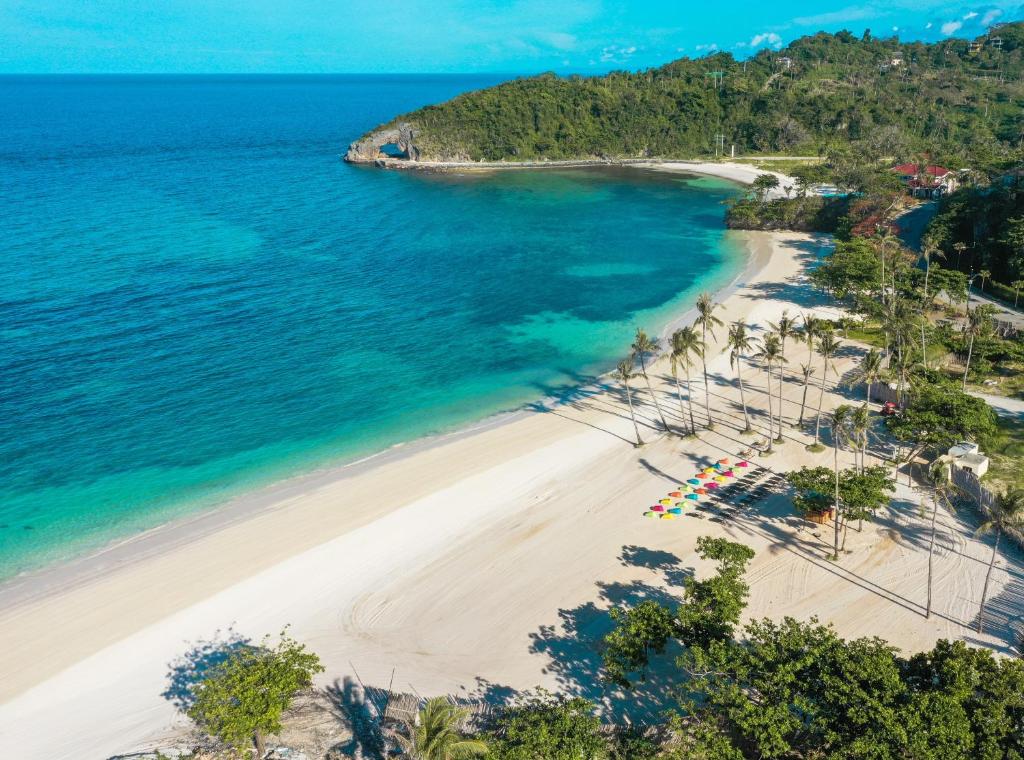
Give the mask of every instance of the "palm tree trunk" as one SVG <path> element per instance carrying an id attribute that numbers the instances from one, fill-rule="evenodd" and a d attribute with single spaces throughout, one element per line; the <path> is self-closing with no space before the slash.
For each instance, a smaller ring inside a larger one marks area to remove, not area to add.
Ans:
<path id="1" fill-rule="evenodd" d="M 983 633 L 984 618 L 986 601 L 990 578 L 996 558 L 998 546 L 1001 535 L 1001 530 L 997 527 L 990 561 L 985 578 L 979 613 L 977 631 L 979 634 Z"/>
<path id="2" fill-rule="evenodd" d="M 704 345 L 704 349 L 702 353 L 702 358 L 703 376 L 706 401 L 706 406 L 707 426 L 709 430 L 713 427 L 710 409 L 710 402 L 707 370 L 706 357 L 707 346 L 706 333 L 706 325 L 702 330 L 702 338 Z"/>
<path id="3" fill-rule="evenodd" d="M 925 319 L 922 319 L 921 330 L 922 356 L 922 363 L 927 370 L 926 342 L 925 331 Z"/>
<path id="4" fill-rule="evenodd" d="M 745 425 L 744 431 L 751 431 L 751 426 L 749 420 L 748 412 L 745 400 L 745 395 L 742 377 L 742 356 L 738 355 L 736 364 L 737 368 L 737 376 L 740 392 Z"/>
<path id="5" fill-rule="evenodd" d="M 662 423 L 663 429 L 667 432 L 669 429 L 666 421 L 657 398 L 654 392 L 647 374 L 644 360 L 642 356 L 640 356 L 641 362 L 642 373 L 651 396 Z"/>
<path id="6" fill-rule="evenodd" d="M 778 395 L 778 422 L 777 426 L 778 430 L 778 442 L 782 443 L 783 403 L 783 371 L 781 363 L 778 372 L 778 386 L 779 390 Z"/>
<path id="7" fill-rule="evenodd" d="M 827 359 L 826 359 L 821 381 L 819 399 L 819 403 L 817 412 L 815 429 L 814 444 L 818 444 L 820 435 L 820 425 L 822 408 L 824 391 L 828 365 Z"/>
<path id="8" fill-rule="evenodd" d="M 926 619 L 930 618 L 932 603 L 933 554 L 936 536 L 937 509 L 938 501 L 938 494 L 937 490 L 933 494 L 933 509 L 931 519 L 930 537 L 928 559 L 927 597 L 926 612 Z"/>
<path id="9" fill-rule="evenodd" d="M 806 375 L 805 378 L 802 397 L 801 408 L 798 423 L 798 427 L 802 427 L 802 423 L 804 418 L 806 399 L 809 383 L 810 375 Z"/>
<path id="10" fill-rule="evenodd" d="M 696 435 L 696 430 L 693 412 L 690 373 L 689 375 L 689 367 L 687 364 L 686 371 L 686 381 L 687 405 L 690 422 L 690 429 L 692 434 Z"/>
<path id="11" fill-rule="evenodd" d="M 974 335 L 972 333 L 969 344 L 969 350 L 964 374 L 963 379 L 963 390 L 966 390 L 967 379 L 973 350 Z"/>
<path id="12" fill-rule="evenodd" d="M 643 445 L 635 414 L 634 408 L 632 403 L 630 386 L 626 383 L 624 383 L 627 395 L 627 399 L 630 411 L 631 417 L 634 427 L 637 440 L 637 446 Z"/>
<path id="13" fill-rule="evenodd" d="M 260 730 L 256 729 L 253 735 L 253 741 L 256 751 L 255 760 L 262 760 L 266 753 L 265 741 Z"/>
<path id="14" fill-rule="evenodd" d="M 679 405 L 680 411 L 681 416 L 685 416 L 685 411 L 683 403 L 682 393 L 682 389 L 677 374 L 673 373 L 673 377 L 677 391 L 677 397 Z"/>
<path id="15" fill-rule="evenodd" d="M 869 380 L 866 384 L 866 402 L 870 404 L 871 398 L 871 389 L 873 384 Z"/>
<path id="16" fill-rule="evenodd" d="M 774 427 L 771 382 L 771 371 L 770 364 L 766 364 L 767 379 L 768 383 L 767 387 L 768 407 L 768 440 L 766 453 L 773 451 L 772 446 Z"/>
<path id="17" fill-rule="evenodd" d="M 928 294 L 928 283 L 930 271 L 930 255 L 926 260 L 926 276 L 924 284 L 924 294 L 926 298 Z"/>
<path id="18" fill-rule="evenodd" d="M 839 513 L 839 473 L 838 462 L 839 440 L 838 431 L 834 431 L 834 473 L 835 483 L 833 523 L 834 521 L 834 559 L 838 560 L 839 554 L 840 520 Z"/>

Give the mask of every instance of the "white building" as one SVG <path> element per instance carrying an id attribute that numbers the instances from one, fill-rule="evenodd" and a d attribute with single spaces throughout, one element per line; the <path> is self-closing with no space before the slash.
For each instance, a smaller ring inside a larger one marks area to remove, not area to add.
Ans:
<path id="1" fill-rule="evenodd" d="M 971 442 L 961 442 L 949 448 L 948 453 L 953 468 L 969 472 L 979 478 L 988 472 L 989 465 L 989 458 L 981 453 L 978 444 Z"/>

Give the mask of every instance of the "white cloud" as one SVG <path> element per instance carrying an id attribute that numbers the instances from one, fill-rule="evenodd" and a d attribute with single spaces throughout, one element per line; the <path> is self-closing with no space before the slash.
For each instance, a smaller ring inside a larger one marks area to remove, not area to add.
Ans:
<path id="1" fill-rule="evenodd" d="M 603 48 L 600 55 L 600 61 L 607 63 L 624 63 L 630 59 L 638 50 L 637 46 L 633 45 L 629 46 L 621 46 L 612 44 Z"/>
<path id="2" fill-rule="evenodd" d="M 558 50 L 573 50 L 576 46 L 577 40 L 575 36 L 571 34 L 560 32 L 550 32 L 544 31 L 539 32 L 534 35 L 538 40 Z"/>
<path id="3" fill-rule="evenodd" d="M 893 32 L 897 32 L 899 31 L 899 27 L 897 26 L 893 26 L 892 29 Z"/>
<path id="4" fill-rule="evenodd" d="M 933 23 L 932 22 L 928 22 L 925 26 L 925 30 L 930 29 L 933 27 Z"/>
<path id="5" fill-rule="evenodd" d="M 1002 15 L 1003 11 L 998 9 L 994 9 L 987 12 L 982 19 L 981 25 L 986 27 L 992 24 L 998 18 Z"/>
<path id="6" fill-rule="evenodd" d="M 750 44 L 751 47 L 758 47 L 764 45 L 777 46 L 781 46 L 782 40 L 778 34 L 773 32 L 766 33 L 758 34 L 751 39 Z"/>
<path id="7" fill-rule="evenodd" d="M 695 49 L 700 52 L 700 51 L 709 52 L 717 51 L 720 47 L 715 43 L 710 43 L 706 44 L 699 44 L 695 46 Z"/>
<path id="8" fill-rule="evenodd" d="M 959 21 L 952 21 L 943 24 L 940 28 L 941 34 L 948 36 L 952 35 L 964 25 Z"/>
<path id="9" fill-rule="evenodd" d="M 970 12 L 969 12 L 963 16 L 963 20 L 970 20 L 980 15 L 976 12 L 972 11 Z"/>

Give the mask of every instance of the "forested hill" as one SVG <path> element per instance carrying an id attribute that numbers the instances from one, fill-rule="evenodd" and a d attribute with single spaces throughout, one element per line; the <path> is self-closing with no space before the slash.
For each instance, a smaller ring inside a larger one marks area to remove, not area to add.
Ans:
<path id="1" fill-rule="evenodd" d="M 854 144 L 864 155 L 912 160 L 924 154 L 957 167 L 971 161 L 996 161 L 1021 143 L 1024 111 L 1024 22 L 999 26 L 975 41 L 952 39 L 933 44 L 899 42 L 896 38 L 857 37 L 847 32 L 802 37 L 780 51 L 763 51 L 744 62 L 722 53 L 696 59 L 684 58 L 655 69 L 635 73 L 617 72 L 595 77 L 559 77 L 551 74 L 519 79 L 400 116 L 354 143 L 349 156 L 361 161 L 376 158 L 376 145 L 393 141 L 405 148 L 411 131 L 411 154 L 422 160 L 506 160 L 704 156 L 713 154 L 715 135 L 724 135 L 726 150 L 734 143 L 739 152 L 814 154 L 834 146 Z M 395 139 L 380 139 L 390 132 Z"/>

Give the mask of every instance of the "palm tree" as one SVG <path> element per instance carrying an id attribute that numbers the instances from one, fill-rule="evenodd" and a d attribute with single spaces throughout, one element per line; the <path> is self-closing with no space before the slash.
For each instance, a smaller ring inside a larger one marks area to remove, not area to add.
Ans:
<path id="1" fill-rule="evenodd" d="M 845 427 L 850 417 L 852 411 L 850 406 L 844 404 L 837 407 L 830 416 L 830 424 L 833 436 L 834 456 L 834 513 L 833 517 L 834 529 L 834 550 L 833 559 L 838 559 L 839 555 L 840 519 L 840 487 L 838 453 L 843 440 L 846 436 Z"/>
<path id="2" fill-rule="evenodd" d="M 776 333 L 767 333 L 762 340 L 762 346 L 756 357 L 764 363 L 767 379 L 768 417 L 768 442 L 766 453 L 771 453 L 773 449 L 772 444 L 774 437 L 774 421 L 772 399 L 772 366 L 781 358 L 781 341 Z"/>
<path id="3" fill-rule="evenodd" d="M 639 430 L 631 397 L 631 392 L 629 381 L 638 376 L 634 371 L 634 365 L 631 360 L 627 359 L 619 362 L 616 368 L 616 377 L 621 382 L 625 389 L 631 416 L 637 439 L 636 446 L 644 445 Z"/>
<path id="4" fill-rule="evenodd" d="M 694 325 L 700 325 L 702 332 L 702 341 L 705 347 L 705 351 L 702 355 L 703 374 L 706 402 L 707 425 L 709 429 L 713 426 L 710 410 L 709 390 L 707 373 L 706 354 L 707 340 L 709 329 L 714 339 L 714 327 L 723 325 L 722 321 L 714 315 L 714 310 L 720 306 L 712 301 L 711 295 L 705 291 L 698 298 L 696 304 L 698 315 Z"/>
<path id="5" fill-rule="evenodd" d="M 803 390 L 800 415 L 798 420 L 797 427 L 802 427 L 803 420 L 810 377 L 816 372 L 811 364 L 801 364 L 801 371 L 803 378 Z"/>
<path id="6" fill-rule="evenodd" d="M 782 431 L 783 413 L 783 367 L 788 361 L 785 357 L 781 345 L 782 341 L 780 337 L 780 349 L 777 357 L 775 361 L 778 371 L 778 408 L 777 406 L 778 432 L 776 442 L 783 443 Z"/>
<path id="7" fill-rule="evenodd" d="M 963 378 L 963 390 L 966 390 L 967 380 L 972 357 L 975 338 L 983 334 L 988 324 L 988 313 L 984 306 L 977 307 L 972 311 L 968 305 L 967 310 L 967 322 L 964 329 L 965 336 L 969 338 L 969 348 Z"/>
<path id="8" fill-rule="evenodd" d="M 466 738 L 458 731 L 458 725 L 468 716 L 468 710 L 458 708 L 443 697 L 435 697 L 427 701 L 418 714 L 415 724 L 407 724 L 408 736 L 399 735 L 398 740 L 405 755 L 416 760 L 457 760 L 485 756 L 489 751 L 485 742 Z"/>
<path id="9" fill-rule="evenodd" d="M 735 322 L 730 326 L 728 334 L 728 346 L 730 350 L 730 366 L 735 368 L 739 386 L 745 426 L 743 431 L 748 433 L 751 429 L 745 398 L 744 387 L 742 377 L 742 361 L 744 354 L 751 350 L 751 340 L 747 333 L 747 326 L 740 320 Z"/>
<path id="10" fill-rule="evenodd" d="M 814 441 L 812 445 L 816 447 L 819 443 L 821 418 L 823 399 L 828 370 L 832 359 L 838 350 L 840 343 L 834 336 L 831 331 L 825 331 L 820 337 L 818 342 L 817 353 L 822 357 L 823 363 L 823 373 L 821 379 L 818 410 L 816 420 Z"/>
<path id="11" fill-rule="evenodd" d="M 641 372 L 644 378 L 650 394 L 660 418 L 664 430 L 668 431 L 669 429 L 656 395 L 653 390 L 646 369 L 646 359 L 648 355 L 656 354 L 660 347 L 658 341 L 649 337 L 642 329 L 637 328 L 635 339 L 631 347 L 635 357 L 639 359 L 641 367 Z"/>
<path id="12" fill-rule="evenodd" d="M 680 391 L 676 367 L 680 364 L 684 367 L 686 384 L 687 406 L 690 423 L 690 432 L 694 434 L 696 430 L 693 415 L 692 398 L 690 380 L 690 369 L 693 356 L 703 356 L 704 350 L 704 345 L 693 326 L 686 326 L 675 331 L 671 337 L 671 352 L 670 357 L 672 372 L 676 380 L 677 395 Z M 680 393 L 679 398 L 681 413 L 682 411 L 682 398 Z"/>
<path id="13" fill-rule="evenodd" d="M 859 471 L 863 473 L 865 466 L 866 450 L 869 443 L 869 435 L 871 424 L 870 410 L 866 402 L 852 411 L 850 417 L 850 423 L 852 436 L 856 447 L 860 453 Z"/>
<path id="14" fill-rule="evenodd" d="M 788 310 L 784 310 L 778 322 L 779 323 L 769 323 L 769 325 L 775 333 L 779 335 L 781 342 L 781 352 L 784 357 L 785 351 L 786 338 L 798 335 L 796 318 L 789 316 Z"/>
<path id="15" fill-rule="evenodd" d="M 928 287 L 930 271 L 930 265 L 933 258 L 937 255 L 941 255 L 941 251 L 931 238 L 926 237 L 922 243 L 921 254 L 926 263 L 926 274 L 924 284 L 924 296 L 928 297 Z"/>
<path id="16" fill-rule="evenodd" d="M 932 602 L 933 555 L 936 538 L 937 516 L 939 501 L 943 501 L 947 508 L 951 505 L 949 494 L 951 486 L 949 464 L 945 461 L 940 460 L 933 463 L 930 469 L 930 476 L 933 486 L 932 510 L 930 524 L 930 533 L 928 559 L 927 599 L 926 608 L 926 619 L 930 617 Z"/>
<path id="17" fill-rule="evenodd" d="M 988 519 L 979 526 L 975 535 L 982 535 L 990 532 L 995 534 L 995 538 L 989 565 L 986 573 L 980 605 L 977 630 L 980 635 L 983 631 L 985 607 L 990 578 L 995 561 L 1000 539 L 1003 533 L 1009 528 L 1024 525 L 1024 489 L 1013 489 L 1004 493 L 997 495 L 995 502 L 990 509 Z"/>
<path id="18" fill-rule="evenodd" d="M 964 242 L 960 241 L 953 244 L 952 246 L 957 253 L 957 270 L 960 270 L 960 265 L 962 253 L 966 250 L 967 246 Z"/>
<path id="19" fill-rule="evenodd" d="M 991 272 L 987 270 L 981 270 L 976 274 L 981 280 L 980 290 L 984 293 L 984 286 L 986 279 L 991 279 Z"/>
<path id="20" fill-rule="evenodd" d="M 887 225 L 879 225 L 875 237 L 878 242 L 881 260 L 881 295 L 880 299 L 883 306 L 885 305 L 885 266 L 888 243 L 892 240 L 892 233 L 891 228 Z"/>
<path id="21" fill-rule="evenodd" d="M 1014 305 L 1015 309 L 1018 305 L 1019 295 L 1020 290 L 1024 287 L 1024 280 L 1016 280 L 1011 283 L 1015 293 L 1015 298 Z"/>
<path id="22" fill-rule="evenodd" d="M 869 403 L 871 399 L 871 390 L 874 384 L 879 382 L 882 378 L 883 374 L 882 361 L 882 355 L 877 349 L 871 348 L 864 358 L 854 378 L 851 379 L 851 386 L 863 382 L 866 384 L 866 399 Z"/>

